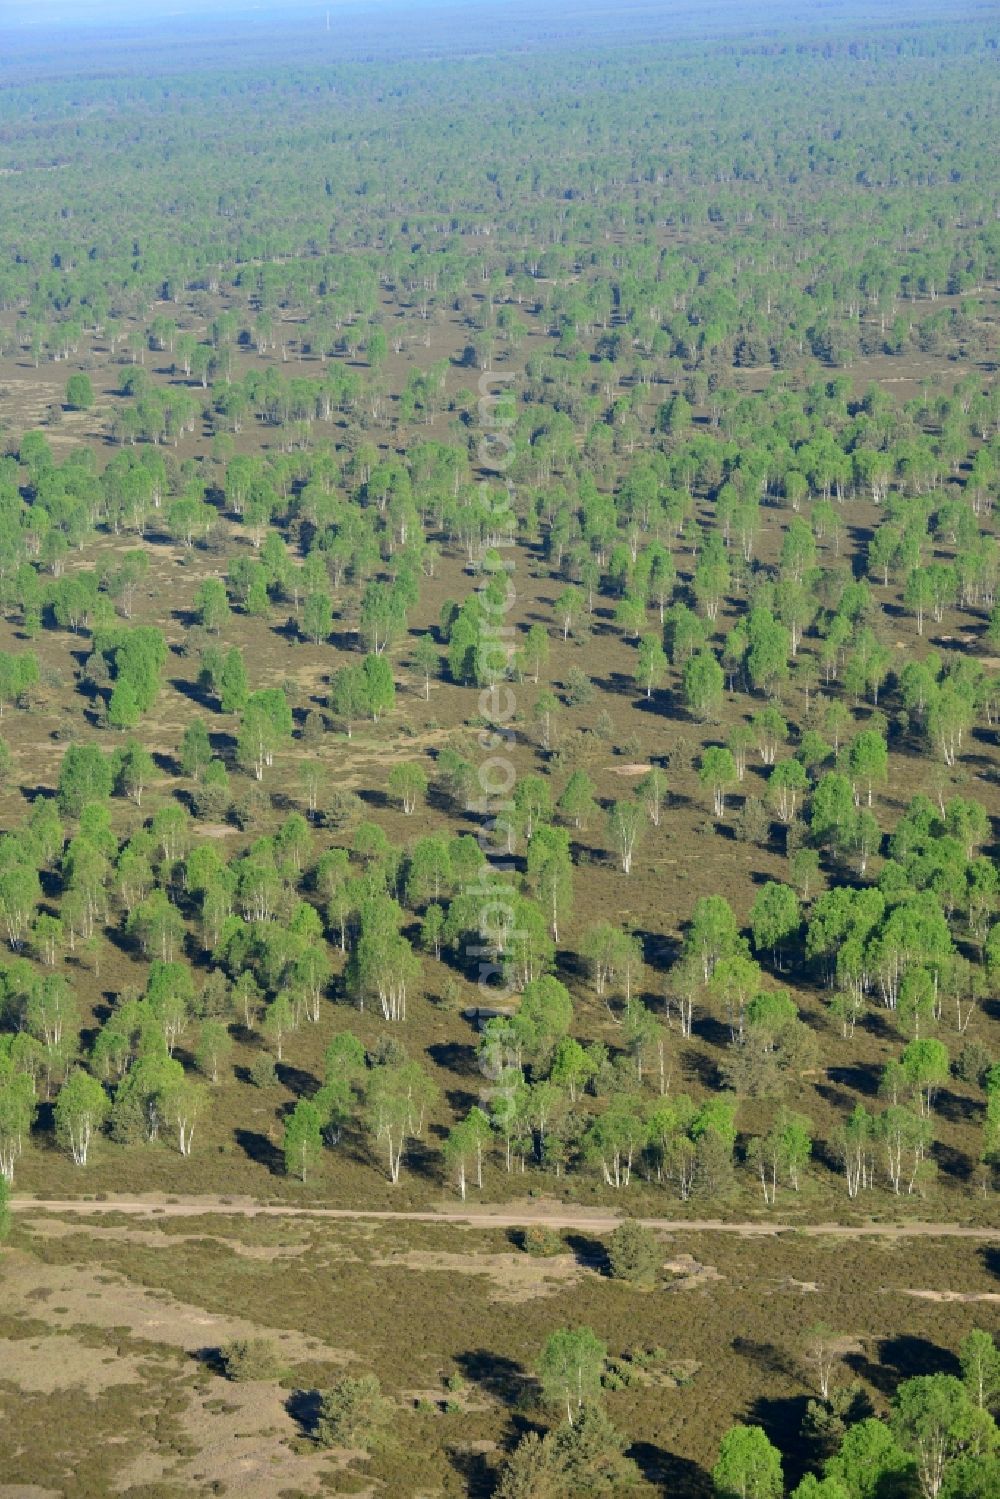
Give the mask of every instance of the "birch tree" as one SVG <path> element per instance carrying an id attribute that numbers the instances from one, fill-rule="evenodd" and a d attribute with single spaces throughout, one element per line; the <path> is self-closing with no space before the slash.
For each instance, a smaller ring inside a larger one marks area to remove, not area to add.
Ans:
<path id="1" fill-rule="evenodd" d="M 85 1167 L 94 1137 L 101 1129 L 109 1113 L 110 1105 L 108 1097 L 99 1081 L 81 1069 L 75 1069 L 57 1094 L 54 1109 L 56 1137 L 68 1150 L 75 1164 Z"/>
<path id="2" fill-rule="evenodd" d="M 624 874 L 630 875 L 635 851 L 641 838 L 643 823 L 643 812 L 639 803 L 619 800 L 614 803 L 608 815 L 609 832 Z"/>
<path id="3" fill-rule="evenodd" d="M 286 1172 L 290 1175 L 295 1174 L 305 1183 L 309 1172 L 319 1160 L 322 1150 L 322 1118 L 320 1110 L 314 1101 L 302 1098 L 298 1100 L 294 1109 L 285 1122 L 283 1148 Z"/>
<path id="4" fill-rule="evenodd" d="M 161 1093 L 158 1102 L 159 1111 L 164 1123 L 176 1131 L 179 1153 L 185 1157 L 191 1156 L 195 1127 L 203 1112 L 206 1102 L 205 1088 L 194 1081 L 182 1075 L 171 1080 Z"/>
<path id="5" fill-rule="evenodd" d="M 389 1180 L 394 1184 L 398 1182 L 408 1143 L 422 1134 L 427 1111 L 435 1096 L 434 1085 L 416 1062 L 405 1062 L 395 1066 L 380 1066 L 372 1070 L 367 1092 L 366 1109 L 368 1127 L 374 1139 L 386 1152 Z"/>
<path id="6" fill-rule="evenodd" d="M 33 1079 L 26 1073 L 16 1071 L 7 1059 L 0 1059 L 0 1175 L 9 1187 L 13 1184 L 15 1168 L 31 1129 L 36 1112 L 35 1088 Z"/>
<path id="7" fill-rule="evenodd" d="M 607 1355 L 607 1347 L 588 1326 L 559 1329 L 551 1334 L 544 1345 L 536 1368 L 546 1398 L 552 1402 L 565 1405 L 567 1420 L 571 1426 L 586 1402 L 597 1397 Z"/>

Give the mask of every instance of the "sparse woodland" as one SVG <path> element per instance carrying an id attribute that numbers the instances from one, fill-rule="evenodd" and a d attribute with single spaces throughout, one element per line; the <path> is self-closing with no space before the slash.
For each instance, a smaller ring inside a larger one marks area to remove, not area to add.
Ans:
<path id="1" fill-rule="evenodd" d="M 994 1226 L 1000 1170 L 1000 553 L 998 32 L 988 14 L 868 24 L 848 7 L 829 22 L 755 30 L 737 10 L 719 35 L 665 38 L 642 11 L 612 37 L 595 15 L 577 42 L 480 17 L 481 54 L 440 33 L 440 56 L 421 56 L 414 34 L 346 29 L 339 52 L 297 34 L 235 54 L 221 31 L 195 50 L 89 35 L 73 61 L 19 40 L 0 74 L 0 1151 L 3 1198 L 155 1193 L 374 1210 L 547 1201 L 624 1217 L 597 1288 L 524 1326 L 515 1385 L 488 1378 L 493 1456 L 450 1464 L 431 1428 L 413 1435 L 424 1465 L 407 1489 L 386 1405 L 413 1381 L 377 1353 L 325 1388 L 313 1445 L 364 1449 L 379 1492 L 537 1496 L 624 1492 L 810 1499 L 987 1499 L 999 1493 L 1000 1360 L 983 1313 L 921 1335 L 938 1356 L 853 1363 L 847 1291 L 796 1316 L 795 1373 L 767 1366 L 771 1410 L 746 1368 L 697 1431 L 665 1409 L 693 1380 L 661 1299 L 665 1240 L 631 1220 Z M 241 1331 L 233 1336 L 231 1381 L 281 1376 L 273 1350 Z M 472 1360 L 441 1409 L 468 1423 Z M 567 1253 L 545 1229 L 525 1230 L 523 1252 Z M 14 1212 L 11 1254 L 31 1242 Z M 640 1401 L 659 1403 L 656 1443 Z"/>

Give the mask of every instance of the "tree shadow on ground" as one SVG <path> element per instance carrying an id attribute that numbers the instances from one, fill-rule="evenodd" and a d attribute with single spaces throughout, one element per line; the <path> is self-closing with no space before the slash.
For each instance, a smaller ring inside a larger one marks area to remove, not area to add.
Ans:
<path id="1" fill-rule="evenodd" d="M 712 1015 L 702 1014 L 693 1019 L 693 1034 L 708 1045 L 723 1050 L 731 1043 L 730 1027 Z"/>
<path id="2" fill-rule="evenodd" d="M 1000 1280 L 1000 1245 L 985 1245 L 979 1251 L 985 1270 L 996 1278 Z"/>
<path id="3" fill-rule="evenodd" d="M 776 1343 L 737 1336 L 732 1343 L 733 1351 L 747 1360 L 760 1370 L 766 1373 L 794 1379 L 797 1383 L 801 1383 L 801 1370 L 798 1364 L 788 1351 Z"/>
<path id="4" fill-rule="evenodd" d="M 210 1345 L 193 1350 L 191 1355 L 196 1362 L 220 1377 L 225 1377 L 225 1368 L 222 1358 L 222 1349 L 217 1345 Z"/>
<path id="5" fill-rule="evenodd" d="M 406 1147 L 404 1165 L 405 1171 L 426 1181 L 431 1181 L 440 1186 L 441 1182 L 440 1161 L 440 1154 L 428 1146 L 427 1142 L 419 1139 L 411 1139 Z"/>
<path id="6" fill-rule="evenodd" d="M 366 787 L 357 789 L 357 794 L 366 805 L 383 810 L 387 809 L 390 805 L 389 800 L 385 792 L 379 789 Z"/>
<path id="7" fill-rule="evenodd" d="M 836 1175 L 840 1175 L 843 1169 L 843 1162 L 837 1151 L 834 1143 L 830 1140 L 818 1139 L 814 1141 L 813 1160 Z"/>
<path id="8" fill-rule="evenodd" d="M 866 1352 L 847 1354 L 843 1362 L 857 1376 L 888 1397 L 892 1396 L 900 1382 L 913 1377 L 941 1372 L 953 1374 L 960 1374 L 959 1362 L 954 1354 L 924 1338 L 912 1335 L 899 1335 L 878 1341 L 876 1360 L 872 1360 Z"/>
<path id="9" fill-rule="evenodd" d="M 790 1397 L 756 1397 L 748 1411 L 748 1422 L 762 1428 L 771 1442 L 781 1451 L 783 1472 L 789 1492 L 802 1480 L 809 1466 L 808 1445 L 802 1441 L 801 1431 L 809 1396 L 802 1394 Z"/>
<path id="10" fill-rule="evenodd" d="M 844 1113 L 850 1113 L 854 1106 L 856 1101 L 852 1095 L 840 1087 L 836 1087 L 821 1083 L 816 1083 L 815 1088 L 816 1093 L 836 1111 Z"/>
<path id="11" fill-rule="evenodd" d="M 895 1027 L 891 1024 L 885 1015 L 877 1011 L 872 1010 L 859 1021 L 860 1028 L 876 1040 L 888 1042 L 894 1044 L 898 1044 L 898 1034 Z"/>
<path id="12" fill-rule="evenodd" d="M 952 1123 L 970 1123 L 980 1118 L 984 1107 L 977 1101 L 948 1090 L 940 1090 L 935 1097 L 934 1108 L 937 1114 Z"/>
<path id="13" fill-rule="evenodd" d="M 453 1447 L 448 1450 L 448 1461 L 464 1482 L 464 1494 L 470 1499 L 489 1499 L 496 1489 L 496 1469 L 492 1466 L 483 1452 Z"/>
<path id="14" fill-rule="evenodd" d="M 827 1068 L 827 1077 L 830 1083 L 843 1088 L 850 1089 L 863 1096 L 871 1098 L 877 1097 L 878 1092 L 880 1068 L 877 1064 L 857 1064 L 849 1066 Z"/>
<path id="15" fill-rule="evenodd" d="M 285 1402 L 286 1410 L 307 1435 L 313 1435 L 320 1412 L 322 1397 L 320 1391 L 295 1389 Z"/>
<path id="16" fill-rule="evenodd" d="M 668 972 L 679 959 L 681 950 L 681 940 L 675 936 L 637 927 L 633 933 L 642 941 L 644 963 L 660 972 Z"/>
<path id="17" fill-rule="evenodd" d="M 426 1048 L 428 1054 L 437 1066 L 454 1074 L 459 1077 L 472 1079 L 481 1076 L 476 1060 L 476 1051 L 473 1046 L 459 1042 L 434 1042 Z"/>
<path id="18" fill-rule="evenodd" d="M 257 1132 L 240 1128 L 235 1131 L 235 1141 L 251 1161 L 264 1166 L 273 1176 L 283 1173 L 284 1159 L 281 1151 L 265 1136 Z"/>
<path id="19" fill-rule="evenodd" d="M 719 1086 L 719 1072 L 717 1064 L 714 1059 L 699 1052 L 692 1052 L 680 1058 L 683 1076 L 697 1081 L 703 1086 L 711 1091 L 716 1091 Z"/>
<path id="20" fill-rule="evenodd" d="M 480 1102 L 479 1094 L 462 1088 L 445 1089 L 445 1097 L 449 1106 L 456 1118 L 461 1118 L 468 1114 L 473 1107 L 479 1106 Z M 449 1133 L 446 1126 L 434 1126 L 439 1138 L 443 1138 Z"/>
<path id="21" fill-rule="evenodd" d="M 879 1342 L 879 1358 L 882 1366 L 894 1370 L 900 1380 L 918 1376 L 942 1373 L 961 1376 L 960 1362 L 954 1352 L 925 1338 L 907 1334 L 902 1334 Z"/>
<path id="22" fill-rule="evenodd" d="M 214 694 L 196 682 L 182 677 L 170 678 L 169 685 L 180 695 L 187 698 L 208 711 L 215 711 L 217 699 Z"/>
<path id="23" fill-rule="evenodd" d="M 712 1499 L 715 1491 L 709 1475 L 694 1461 L 669 1452 L 647 1441 L 636 1441 L 628 1447 L 626 1455 L 636 1462 L 646 1483 L 659 1486 L 659 1491 L 666 1495 L 683 1495 L 687 1499 Z"/>
<path id="24" fill-rule="evenodd" d="M 275 1069 L 280 1083 L 291 1091 L 296 1098 L 309 1097 L 315 1092 L 317 1084 L 316 1079 L 312 1073 L 300 1068 L 292 1066 L 286 1062 L 278 1062 Z"/>
<path id="25" fill-rule="evenodd" d="M 971 1180 L 973 1174 L 972 1165 L 967 1155 L 961 1151 L 949 1145 L 938 1142 L 933 1146 L 933 1155 L 941 1172 L 951 1178 L 965 1182 Z"/>
<path id="26" fill-rule="evenodd" d="M 490 1349 L 478 1348 L 457 1355 L 456 1362 L 463 1376 L 493 1398 L 510 1409 L 526 1408 L 532 1401 L 536 1392 L 536 1382 L 519 1363 Z"/>
<path id="27" fill-rule="evenodd" d="M 568 1232 L 563 1235 L 566 1246 L 573 1254 L 578 1265 L 583 1268 L 595 1271 L 603 1276 L 609 1272 L 609 1259 L 607 1250 L 602 1240 L 592 1236 L 576 1232 Z"/>

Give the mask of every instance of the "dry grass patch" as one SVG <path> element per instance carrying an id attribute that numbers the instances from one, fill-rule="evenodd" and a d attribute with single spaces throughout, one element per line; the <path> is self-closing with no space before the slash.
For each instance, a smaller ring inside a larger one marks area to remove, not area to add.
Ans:
<path id="1" fill-rule="evenodd" d="M 141 1383 L 143 1376 L 139 1359 L 118 1352 L 109 1353 L 106 1347 L 88 1346 L 73 1335 L 54 1335 L 38 1339 L 13 1339 L 5 1343 L 2 1366 L 3 1378 L 25 1392 L 50 1394 L 57 1390 L 73 1389 L 88 1396 L 93 1396 L 114 1385 Z"/>
<path id="2" fill-rule="evenodd" d="M 33 1484 L 5 1484 L 0 1487 L 0 1494 L 3 1499 L 62 1499 L 60 1491 Z"/>

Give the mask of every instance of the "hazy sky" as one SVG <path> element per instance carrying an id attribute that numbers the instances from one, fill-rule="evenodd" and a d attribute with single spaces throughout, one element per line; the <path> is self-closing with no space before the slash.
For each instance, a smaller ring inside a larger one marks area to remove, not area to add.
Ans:
<path id="1" fill-rule="evenodd" d="M 643 0 L 518 0 L 0 0 L 0 38 L 4 30 L 41 32 L 104 24 L 146 27 L 174 17 L 196 23 L 221 15 L 239 15 L 264 26 L 280 18 L 309 26 L 314 16 L 321 25 L 325 12 L 348 11 L 356 19 L 370 14 L 400 12 L 405 17 L 420 9 L 448 10 L 455 6 L 500 16 L 508 6 L 521 16 L 550 14 L 580 21 L 590 14 L 607 19 L 618 8 L 638 11 L 665 24 L 681 16 L 689 22 L 705 11 L 724 18 L 728 10 L 763 23 L 834 21 L 846 12 L 855 22 L 860 15 L 881 21 L 892 15 L 914 19 L 975 8 L 977 0 Z"/>
<path id="2" fill-rule="evenodd" d="M 173 16 L 202 17 L 207 15 L 231 12 L 273 16 L 283 11 L 301 17 L 310 11 L 333 10 L 348 3 L 354 10 L 391 4 L 393 0 L 364 0 L 364 6 L 352 0 L 265 0 L 185 0 L 0 0 L 0 25 L 34 26 L 105 23 L 109 21 L 144 24 Z M 411 7 L 427 0 L 407 0 Z"/>

